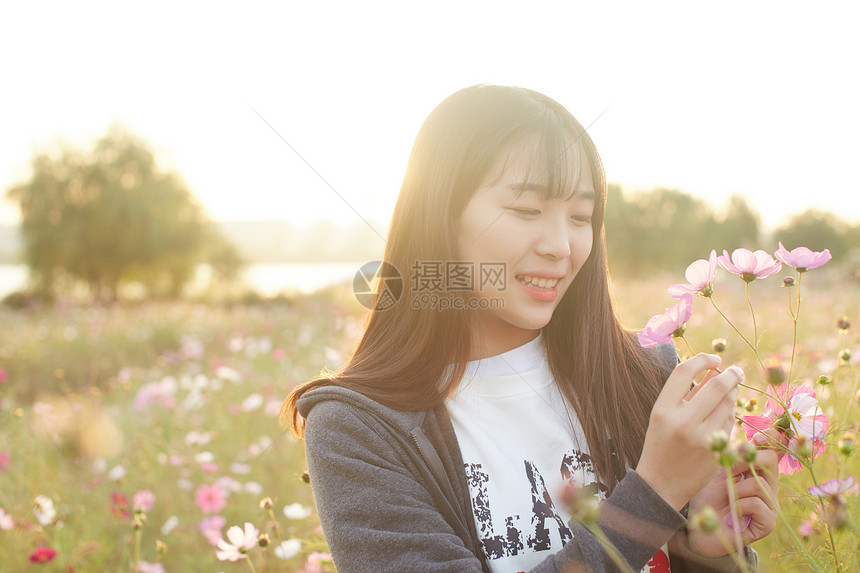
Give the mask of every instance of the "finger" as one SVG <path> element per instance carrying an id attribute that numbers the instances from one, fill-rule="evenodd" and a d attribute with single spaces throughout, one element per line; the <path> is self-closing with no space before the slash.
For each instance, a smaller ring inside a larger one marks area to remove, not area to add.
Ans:
<path id="1" fill-rule="evenodd" d="M 759 451 L 756 457 L 755 467 L 757 475 L 770 485 L 775 491 L 778 487 L 778 462 L 783 453 L 768 449 Z"/>
<path id="2" fill-rule="evenodd" d="M 707 428 L 720 428 L 730 435 L 735 422 L 735 418 L 734 414 L 738 392 L 738 388 L 734 387 L 720 401 L 712 411 L 705 416 L 703 423 Z"/>
<path id="3" fill-rule="evenodd" d="M 759 497 L 770 509 L 778 509 L 778 502 L 776 497 L 777 493 L 767 482 L 762 481 L 760 482 L 752 478 L 748 478 L 736 484 L 736 495 L 739 500 L 747 498 Z"/>
<path id="4" fill-rule="evenodd" d="M 774 508 L 768 507 L 762 499 L 757 497 L 750 497 L 738 501 L 738 509 L 741 515 L 749 515 L 751 518 L 749 526 L 742 534 L 742 541 L 746 545 L 758 540 L 770 533 L 775 528 L 778 508 Z"/>
<path id="5" fill-rule="evenodd" d="M 703 379 L 701 382 L 697 383 L 694 382 L 694 387 L 684 396 L 684 400 L 688 400 L 695 396 L 698 392 L 708 380 L 721 373 L 718 368 L 712 368 L 707 370 Z"/>
<path id="6" fill-rule="evenodd" d="M 694 379 L 705 371 L 719 366 L 721 359 L 717 355 L 703 354 L 699 354 L 685 361 L 677 366 L 667 380 L 655 404 L 668 405 L 674 406 L 680 403 L 688 393 Z"/>
<path id="7" fill-rule="evenodd" d="M 738 384 L 743 380 L 743 372 L 739 367 L 733 366 L 726 369 L 723 373 L 713 377 L 704 384 L 696 396 L 688 402 L 696 409 L 697 414 L 704 420 L 719 407 L 720 411 L 719 421 L 722 426 L 723 416 L 733 410 L 736 400 Z"/>

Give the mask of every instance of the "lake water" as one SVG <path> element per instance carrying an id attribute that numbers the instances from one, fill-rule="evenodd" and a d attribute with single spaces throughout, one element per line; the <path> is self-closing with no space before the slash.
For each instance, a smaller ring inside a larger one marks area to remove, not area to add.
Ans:
<path id="1" fill-rule="evenodd" d="M 262 295 L 270 296 L 283 292 L 296 292 L 309 293 L 330 285 L 351 282 L 362 263 L 268 263 L 247 265 L 244 274 L 245 283 Z M 26 286 L 28 275 L 26 265 L 0 265 L 0 298 Z M 201 268 L 198 274 L 199 279 L 205 281 L 207 273 L 205 268 Z"/>

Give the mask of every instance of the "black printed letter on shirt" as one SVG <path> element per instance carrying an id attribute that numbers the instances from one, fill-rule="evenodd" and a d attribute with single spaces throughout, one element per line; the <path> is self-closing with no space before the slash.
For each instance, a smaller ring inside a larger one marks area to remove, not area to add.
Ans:
<path id="1" fill-rule="evenodd" d="M 473 510 L 478 523 L 479 535 L 487 558 L 491 560 L 506 556 L 517 555 L 523 548 L 523 544 L 519 530 L 514 525 L 514 520 L 519 518 L 519 516 L 506 517 L 506 535 L 494 535 L 492 516 L 486 484 L 489 480 L 489 476 L 482 470 L 482 464 L 466 463 L 465 467 L 467 480 L 473 492 L 472 498 Z"/>
<path id="2" fill-rule="evenodd" d="M 572 538 L 572 533 L 561 518 L 554 510 L 554 506 L 542 476 L 532 462 L 524 460 L 526 473 L 531 485 L 533 509 L 532 513 L 532 523 L 534 530 L 534 535 L 528 536 L 527 543 L 535 551 L 548 550 L 551 546 L 550 533 L 544 524 L 547 519 L 556 521 L 563 546 Z"/>

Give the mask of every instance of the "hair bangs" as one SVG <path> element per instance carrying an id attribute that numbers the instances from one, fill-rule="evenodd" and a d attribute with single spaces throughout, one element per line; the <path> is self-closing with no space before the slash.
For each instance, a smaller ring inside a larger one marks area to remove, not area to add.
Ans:
<path id="1" fill-rule="evenodd" d="M 542 192 L 547 198 L 566 200 L 581 192 L 592 192 L 597 196 L 603 192 L 584 183 L 582 175 L 588 169 L 597 185 L 591 158 L 582 137 L 575 135 L 553 112 L 547 111 L 538 122 L 522 132 L 508 145 L 500 153 L 496 163 L 495 173 L 491 174 L 488 183 L 495 184 L 514 165 L 519 165 L 522 176 L 522 185 L 518 192 L 533 191 Z"/>

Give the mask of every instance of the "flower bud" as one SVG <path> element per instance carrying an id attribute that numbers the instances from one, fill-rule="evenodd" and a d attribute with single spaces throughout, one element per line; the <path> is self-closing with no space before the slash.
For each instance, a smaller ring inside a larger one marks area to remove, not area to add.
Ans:
<path id="1" fill-rule="evenodd" d="M 720 429 L 712 432 L 709 437 L 709 445 L 711 450 L 717 452 L 721 452 L 726 449 L 729 441 L 729 436 L 725 431 Z"/>
<path id="2" fill-rule="evenodd" d="M 847 432 L 842 435 L 837 444 L 838 449 L 842 454 L 846 456 L 850 455 L 853 451 L 855 446 L 855 438 L 853 434 Z"/>
<path id="3" fill-rule="evenodd" d="M 815 380 L 817 382 L 822 385 L 828 385 L 832 383 L 832 379 L 828 376 L 823 374 L 818 376 Z"/>
<path id="4" fill-rule="evenodd" d="M 585 525 L 595 524 L 599 516 L 600 506 L 599 502 L 596 496 L 588 490 L 571 483 L 567 483 L 562 493 L 562 502 L 567 508 L 574 520 Z"/>
<path id="5" fill-rule="evenodd" d="M 753 412 L 755 409 L 757 405 L 757 399 L 755 398 L 750 398 L 746 403 L 745 409 L 749 412 Z"/>
<path id="6" fill-rule="evenodd" d="M 265 497 L 260 501 L 259 506 L 262 510 L 268 510 L 272 508 L 273 506 L 273 502 L 271 498 L 269 497 Z"/>
<path id="7" fill-rule="evenodd" d="M 825 519 L 831 527 L 833 527 L 838 530 L 844 529 L 849 523 L 850 518 L 848 510 L 842 496 L 832 496 L 831 498 L 832 503 Z"/>
<path id="8" fill-rule="evenodd" d="M 793 276 L 787 276 L 783 278 L 783 286 L 786 287 L 790 287 L 794 286 L 795 282 L 795 280 Z"/>
<path id="9" fill-rule="evenodd" d="M 305 484 L 309 484 L 310 482 L 310 478 L 309 473 L 306 471 L 302 473 L 300 477 L 301 481 L 305 483 Z"/>
<path id="10" fill-rule="evenodd" d="M 786 381 L 786 372 L 781 363 L 775 359 L 768 359 L 764 364 L 768 383 L 772 385 L 777 385 Z"/>
<path id="11" fill-rule="evenodd" d="M 850 327 L 850 323 L 847 316 L 842 316 L 837 322 L 837 326 L 840 331 L 847 331 Z"/>
<path id="12" fill-rule="evenodd" d="M 136 513 L 132 520 L 132 528 L 135 530 L 143 529 L 142 528 L 146 520 L 146 515 L 143 513 Z"/>
<path id="13" fill-rule="evenodd" d="M 727 345 L 727 341 L 721 337 L 716 339 L 712 340 L 712 346 L 715 352 L 721 353 L 726 350 Z"/>
<path id="14" fill-rule="evenodd" d="M 710 534 L 716 532 L 719 528 L 719 519 L 716 513 L 712 507 L 707 506 L 691 517 L 689 521 L 689 525 L 691 529 L 701 532 L 705 534 Z"/>
<path id="15" fill-rule="evenodd" d="M 262 547 L 267 547 L 270 543 L 270 539 L 268 533 L 264 533 L 259 535 L 257 541 L 259 546 Z"/>
<path id="16" fill-rule="evenodd" d="M 160 555 L 166 553 L 168 548 L 167 544 L 160 540 L 156 540 L 155 543 L 156 548 L 156 552 Z"/>
<path id="17" fill-rule="evenodd" d="M 734 465 L 738 461 L 738 457 L 736 453 L 727 447 L 726 449 L 721 452 L 720 451 L 719 462 L 723 467 L 729 468 Z"/>
<path id="18" fill-rule="evenodd" d="M 804 435 L 797 435 L 797 446 L 795 452 L 798 456 L 803 458 L 807 458 L 811 455 L 812 451 L 811 445 Z"/>
<path id="19" fill-rule="evenodd" d="M 847 363 L 851 358 L 852 355 L 850 349 L 846 348 L 841 350 L 839 354 L 839 358 L 843 361 Z"/>
<path id="20" fill-rule="evenodd" d="M 751 464 L 755 462 L 757 457 L 757 449 L 755 445 L 751 442 L 745 442 L 740 445 L 738 449 L 738 453 L 743 460 Z"/>

